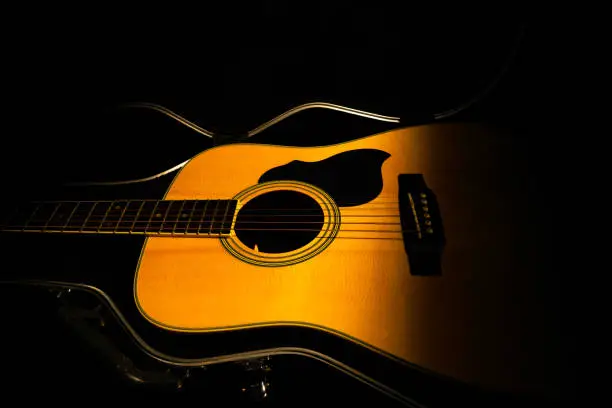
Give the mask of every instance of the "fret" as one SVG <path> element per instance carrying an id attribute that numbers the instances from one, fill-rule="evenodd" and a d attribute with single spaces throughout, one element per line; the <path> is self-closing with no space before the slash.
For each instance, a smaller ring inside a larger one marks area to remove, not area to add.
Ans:
<path id="1" fill-rule="evenodd" d="M 146 227 L 146 233 L 153 232 L 158 233 L 160 231 L 171 202 L 169 201 L 159 201 L 153 214 L 149 221 L 148 225 Z"/>
<path id="2" fill-rule="evenodd" d="M 83 202 L 77 202 L 72 214 L 68 217 L 64 226 L 64 231 L 81 231 L 86 223 L 96 204 L 96 202 L 87 201 Z"/>
<path id="3" fill-rule="evenodd" d="M 116 200 L 111 203 L 106 212 L 103 220 L 99 227 L 99 231 L 108 233 L 111 232 L 115 232 L 122 215 L 124 212 L 128 202 L 124 200 Z"/>
<path id="4" fill-rule="evenodd" d="M 57 209 L 57 202 L 40 202 L 38 207 L 28 221 L 26 226 L 24 224 L 24 229 L 32 231 L 43 231 L 53 215 Z"/>
<path id="5" fill-rule="evenodd" d="M 229 207 L 229 200 L 221 200 L 219 203 L 218 209 L 212 223 L 211 230 L 211 234 L 221 234 L 221 227 L 227 215 L 227 211 Z"/>
<path id="6" fill-rule="evenodd" d="M 143 233 L 147 231 L 147 227 L 151 219 L 154 215 L 155 210 L 157 206 L 158 202 L 153 200 L 146 200 L 141 208 L 137 218 L 132 229 L 133 232 Z"/>
<path id="7" fill-rule="evenodd" d="M 207 207 L 208 209 L 209 200 L 196 200 L 193 209 L 187 228 L 187 233 L 192 234 L 199 234 L 200 229 L 202 221 L 204 217 Z"/>
<path id="8" fill-rule="evenodd" d="M 184 208 L 187 200 L 183 200 L 176 214 L 175 219 L 175 220 L 171 233 L 176 233 L 177 228 L 180 224 L 184 224 L 182 225 L 185 226 L 186 221 L 183 216 L 186 215 L 183 211 Z"/>
<path id="9" fill-rule="evenodd" d="M 159 216 L 158 212 L 157 214 L 157 209 L 159 205 L 159 201 L 156 201 L 154 204 L 153 210 L 151 212 L 149 219 L 148 219 L 144 229 L 145 232 L 148 232 L 150 227 L 151 222 L 154 218 Z"/>
<path id="10" fill-rule="evenodd" d="M 119 216 L 118 220 L 115 225 L 114 232 L 117 232 L 123 219 L 125 215 L 126 211 L 130 204 L 130 201 L 128 200 L 123 207 Z"/>
<path id="11" fill-rule="evenodd" d="M 41 203 L 30 203 L 31 205 L 35 205 L 34 209 L 32 210 L 26 220 L 23 224 L 23 230 L 26 230 L 30 222 L 33 218 L 37 212 L 41 205 Z"/>
<path id="12" fill-rule="evenodd" d="M 84 223 L 81 230 L 87 232 L 98 231 L 106 215 L 110 209 L 112 202 L 108 201 L 104 201 L 100 202 L 96 202 L 92 209 L 91 213 Z"/>
<path id="13" fill-rule="evenodd" d="M 134 217 L 133 222 L 130 227 L 130 232 L 133 232 L 137 222 L 142 210 L 145 205 L 146 201 L 142 201 L 139 206 L 138 210 L 135 216 Z"/>
<path id="14" fill-rule="evenodd" d="M 102 218 L 97 231 L 100 232 L 103 228 L 105 225 L 106 220 L 114 204 L 114 201 L 112 201 L 107 207 L 107 209 Z"/>
<path id="15" fill-rule="evenodd" d="M 74 207 L 70 213 L 66 218 L 66 222 L 64 224 L 62 228 L 62 231 L 65 230 L 76 211 L 80 204 L 80 202 L 75 202 L 74 205 Z M 69 203 L 72 204 L 73 204 L 73 203 Z"/>
<path id="16" fill-rule="evenodd" d="M 161 229 L 171 202 L 167 201 L 158 201 L 155 211 L 147 226 L 146 231 L 148 233 L 160 233 Z"/>
<path id="17" fill-rule="evenodd" d="M 129 200 L 124 206 L 115 227 L 115 232 L 128 232 L 132 230 L 133 226 L 136 221 L 144 202 L 139 200 L 135 201 Z"/>
<path id="18" fill-rule="evenodd" d="M 47 229 L 53 218 L 59 209 L 62 205 L 61 203 L 52 203 L 52 204 L 54 207 L 53 211 L 45 223 L 44 227 L 42 227 L 42 231 L 47 231 Z M 53 227 L 53 224 L 50 225 Z"/>
<path id="19" fill-rule="evenodd" d="M 198 234 L 209 234 L 210 230 L 211 223 L 211 219 L 215 211 L 215 208 L 217 204 L 216 200 L 208 200 L 198 226 Z"/>
<path id="20" fill-rule="evenodd" d="M 172 233 L 175 225 L 176 225 L 176 218 L 178 217 L 173 214 L 173 207 L 177 208 L 180 204 L 176 201 L 165 201 L 169 203 L 165 212 L 164 217 L 160 226 L 159 231 L 161 233 Z"/>
<path id="21" fill-rule="evenodd" d="M 195 211 L 197 201 L 192 200 L 188 200 L 184 202 L 180 212 L 179 213 L 178 221 L 175 226 L 174 233 L 177 234 L 183 234 L 187 232 L 189 226 Z"/>
<path id="22" fill-rule="evenodd" d="M 86 217 L 81 226 L 80 231 L 82 232 L 85 228 L 96 207 L 98 203 L 96 202 L 94 202 L 92 207 Z"/>
<path id="23" fill-rule="evenodd" d="M 222 224 L 220 233 L 228 236 L 231 232 L 231 228 L 233 221 L 237 204 L 237 200 L 230 200 L 227 209 L 226 214 L 224 217 Z"/>
<path id="24" fill-rule="evenodd" d="M 169 201 L 169 206 L 163 223 L 160 230 L 161 233 L 170 234 L 174 232 L 180 216 L 180 211 L 184 205 L 184 201 Z"/>
<path id="25" fill-rule="evenodd" d="M 209 224 L 208 233 L 208 235 L 214 234 L 213 229 L 215 217 L 216 216 L 219 209 L 220 204 L 221 200 L 212 200 L 214 203 L 214 210 L 210 218 L 206 220 Z"/>
<path id="26" fill-rule="evenodd" d="M 53 215 L 51 217 L 48 224 L 46 226 L 45 230 L 50 231 L 63 231 L 66 225 L 69 218 L 77 207 L 77 202 L 61 202 Z"/>

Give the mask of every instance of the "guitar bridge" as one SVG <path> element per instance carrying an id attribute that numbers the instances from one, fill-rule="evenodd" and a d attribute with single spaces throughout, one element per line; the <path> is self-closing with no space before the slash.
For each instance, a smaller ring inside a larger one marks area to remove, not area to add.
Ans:
<path id="1" fill-rule="evenodd" d="M 443 225 L 436 196 L 426 185 L 423 175 L 419 174 L 400 174 L 398 178 L 399 188 L 399 206 L 403 240 L 409 263 L 411 275 L 420 276 L 433 276 L 442 274 L 441 261 L 445 240 Z"/>

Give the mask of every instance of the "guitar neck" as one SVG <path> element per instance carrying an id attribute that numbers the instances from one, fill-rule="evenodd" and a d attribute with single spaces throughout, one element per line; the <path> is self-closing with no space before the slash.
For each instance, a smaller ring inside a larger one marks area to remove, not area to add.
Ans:
<path id="1" fill-rule="evenodd" d="M 0 217 L 0 232 L 72 233 L 95 234 L 126 234 L 217 237 L 223 235 L 229 235 L 238 200 L 116 200 L 114 201 L 50 201 L 32 202 L 18 206 L 12 211 Z"/>

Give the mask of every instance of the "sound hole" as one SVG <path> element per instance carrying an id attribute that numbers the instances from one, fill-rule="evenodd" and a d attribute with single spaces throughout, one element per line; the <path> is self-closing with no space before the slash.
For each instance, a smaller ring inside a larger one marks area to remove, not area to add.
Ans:
<path id="1" fill-rule="evenodd" d="M 313 240 L 322 229 L 324 218 L 323 212 L 319 204 L 310 196 L 294 191 L 275 191 L 260 195 L 249 201 L 241 208 L 235 223 L 235 232 L 239 240 L 245 245 L 260 252 L 271 253 L 285 253 L 301 248 Z"/>

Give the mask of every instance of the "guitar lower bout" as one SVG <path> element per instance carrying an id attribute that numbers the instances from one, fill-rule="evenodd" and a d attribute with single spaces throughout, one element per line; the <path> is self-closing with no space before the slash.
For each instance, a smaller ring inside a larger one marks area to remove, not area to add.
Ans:
<path id="1" fill-rule="evenodd" d="M 523 186 L 512 175 L 506 162 L 496 160 L 496 150 L 505 147 L 486 132 L 467 127 L 438 126 L 410 128 L 383 133 L 336 145 L 316 147 L 291 147 L 251 144 L 229 144 L 201 152 L 179 171 L 169 188 L 164 200 L 235 200 L 230 230 L 211 239 L 148 236 L 145 241 L 135 276 L 134 296 L 140 312 L 149 322 L 169 331 L 208 333 L 279 325 L 308 327 L 337 335 L 391 358 L 468 381 L 502 383 L 504 378 L 493 379 L 487 367 L 509 365 L 503 353 L 490 352 L 485 359 L 480 354 L 487 344 L 512 345 L 501 324 L 487 317 L 504 314 L 508 307 L 507 286 L 518 270 L 532 270 L 516 257 L 517 242 L 524 242 L 523 223 L 508 226 L 508 215 L 522 211 L 520 196 Z M 484 327 L 491 327 L 474 342 L 474 333 Z M 478 314 L 484 297 L 489 300 L 485 313 Z M 470 369 L 473 360 L 484 361 L 479 369 Z"/>
<path id="2" fill-rule="evenodd" d="M 414 159 L 405 153 L 411 150 L 418 155 L 414 140 L 398 132 L 389 132 L 339 145 L 305 148 L 243 144 L 227 145 L 208 150 L 195 157 L 177 174 L 166 195 L 165 200 L 219 199 L 237 201 L 229 233 L 213 235 L 213 239 L 189 239 L 151 236 L 146 239 L 135 278 L 134 293 L 140 312 L 152 323 L 168 330 L 192 332 L 210 332 L 276 325 L 297 325 L 326 330 L 400 358 L 409 358 L 412 346 L 408 340 L 416 318 L 410 294 L 417 290 L 406 249 L 406 227 L 415 238 L 420 217 L 417 207 L 428 210 L 419 200 L 424 187 L 414 191 L 416 204 L 397 199 L 405 184 L 398 175 L 419 173 Z M 400 216 L 400 205 L 405 207 L 405 223 Z"/>
<path id="3" fill-rule="evenodd" d="M 140 311 L 151 322 L 165 329 L 177 331 L 210 332 L 261 326 L 284 325 L 308 326 L 326 330 L 399 356 L 405 355 L 404 346 L 411 314 L 406 295 L 410 289 L 411 272 L 404 244 L 398 197 L 399 190 L 398 175 L 416 170 L 407 164 L 407 157 L 399 152 L 407 141 L 389 133 L 344 144 L 324 147 L 304 148 L 241 144 L 223 146 L 206 151 L 192 159 L 177 175 L 166 195 L 165 200 L 220 199 L 237 201 L 230 232 L 211 239 L 184 239 L 172 237 L 148 237 L 143 248 L 135 280 L 134 295 Z"/>

